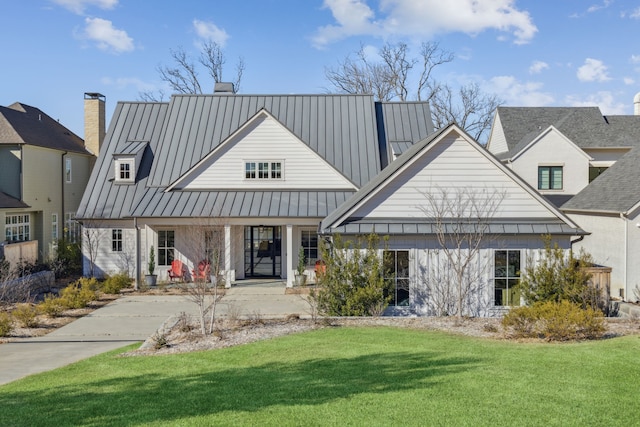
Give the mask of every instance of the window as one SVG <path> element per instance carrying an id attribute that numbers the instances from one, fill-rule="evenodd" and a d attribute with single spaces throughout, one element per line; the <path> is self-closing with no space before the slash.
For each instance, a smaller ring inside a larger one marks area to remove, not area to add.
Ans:
<path id="1" fill-rule="evenodd" d="M 521 254 L 520 250 L 496 250 L 494 258 L 494 285 L 495 283 L 494 304 L 497 306 L 520 306 L 520 292 L 518 286 L 520 276 L 521 262 Z"/>
<path id="2" fill-rule="evenodd" d="M 282 162 L 275 162 L 262 161 L 258 162 L 245 162 L 245 179 L 282 179 Z"/>
<path id="3" fill-rule="evenodd" d="M 26 241 L 30 240 L 30 214 L 21 214 L 19 215 L 7 215 L 5 219 L 5 232 L 6 240 L 10 242 Z"/>
<path id="4" fill-rule="evenodd" d="M 52 217 L 51 221 L 52 227 L 52 240 L 55 241 L 58 239 L 58 214 L 56 213 L 52 213 Z"/>
<path id="5" fill-rule="evenodd" d="M 563 166 L 538 166 L 538 190 L 561 190 L 563 187 Z"/>
<path id="6" fill-rule="evenodd" d="M 65 178 L 67 183 L 71 183 L 72 181 L 72 162 L 71 158 L 66 158 L 65 161 Z"/>
<path id="7" fill-rule="evenodd" d="M 318 237 L 317 230 L 313 229 L 304 230 L 304 228 L 301 232 L 301 247 L 303 248 L 307 266 L 315 266 L 315 264 L 318 259 Z"/>
<path id="8" fill-rule="evenodd" d="M 113 229 L 112 232 L 112 251 L 115 252 L 122 252 L 123 248 L 122 229 Z"/>
<path id="9" fill-rule="evenodd" d="M 390 284 L 390 290 L 386 290 L 385 296 L 388 296 L 388 292 L 392 292 L 392 296 L 389 306 L 394 306 L 409 307 L 409 250 L 385 250 L 383 253 L 383 267 L 386 282 Z"/>
<path id="10" fill-rule="evenodd" d="M 174 259 L 174 252 L 175 232 L 172 230 L 159 230 L 158 233 L 158 265 L 166 266 L 170 265 Z"/>
<path id="11" fill-rule="evenodd" d="M 130 180 L 131 178 L 131 169 L 130 171 L 131 165 L 128 163 L 120 163 L 119 168 L 119 174 L 120 180 Z"/>
<path id="12" fill-rule="evenodd" d="M 75 219 L 75 213 L 71 212 L 67 212 L 69 213 L 65 213 L 65 220 L 64 237 L 68 242 L 73 243 L 77 243 L 80 236 L 80 225 Z"/>
<path id="13" fill-rule="evenodd" d="M 589 183 L 590 183 L 605 171 L 609 168 L 607 167 L 589 167 Z"/>
<path id="14" fill-rule="evenodd" d="M 115 172 L 116 182 L 125 182 L 130 183 L 134 182 L 135 176 L 134 159 L 118 159 L 115 163 Z"/>

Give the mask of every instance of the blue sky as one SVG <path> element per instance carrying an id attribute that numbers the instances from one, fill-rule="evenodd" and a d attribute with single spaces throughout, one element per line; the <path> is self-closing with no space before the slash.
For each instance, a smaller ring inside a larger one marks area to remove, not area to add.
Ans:
<path id="1" fill-rule="evenodd" d="M 233 80 L 233 67 L 238 57 L 243 56 L 246 67 L 240 92 L 250 94 L 326 93 L 325 67 L 332 67 L 362 46 L 378 48 L 385 42 L 405 42 L 416 51 L 422 41 L 435 41 L 456 56 L 455 62 L 439 67 L 436 77 L 453 85 L 477 81 L 485 91 L 497 94 L 510 106 L 599 106 L 604 114 L 633 114 L 633 96 L 640 91 L 640 1 L 606 0 L 444 0 L 219 0 L 207 1 L 185 0 L 32 0 L 3 2 L 0 15 L 2 65 L 0 89 L 0 106 L 20 102 L 39 108 L 83 137 L 83 92 L 100 92 L 107 97 L 107 121 L 118 101 L 138 100 L 140 91 L 165 89 L 156 70 L 159 65 L 170 65 L 170 50 L 181 46 L 196 59 L 200 42 L 210 38 L 223 46 L 227 57 L 227 80 Z M 202 80 L 213 86 L 202 70 Z"/>

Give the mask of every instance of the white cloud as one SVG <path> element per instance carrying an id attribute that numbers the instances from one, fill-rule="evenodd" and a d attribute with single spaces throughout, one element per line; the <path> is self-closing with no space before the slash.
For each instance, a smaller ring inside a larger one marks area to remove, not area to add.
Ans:
<path id="1" fill-rule="evenodd" d="M 323 47 L 335 41 L 349 37 L 366 35 L 384 37 L 395 35 L 413 37 L 429 37 L 434 35 L 458 32 L 474 35 L 490 29 L 512 34 L 515 44 L 528 43 L 538 31 L 528 12 L 516 9 L 514 0 L 494 0 L 481 2 L 474 0 L 380 0 L 379 10 L 375 11 L 369 6 L 366 0 L 324 0 L 324 7 L 331 11 L 337 24 L 319 27 L 313 40 L 315 47 Z"/>
<path id="2" fill-rule="evenodd" d="M 640 63 L 640 55 L 631 55 L 630 60 L 631 63 L 635 64 Z"/>
<path id="3" fill-rule="evenodd" d="M 634 19 L 639 19 L 640 17 L 640 7 L 639 7 L 635 9 L 634 9 L 629 16 Z"/>
<path id="4" fill-rule="evenodd" d="M 211 22 L 202 21 L 194 18 L 193 22 L 193 26 L 198 36 L 203 39 L 213 41 L 223 47 L 226 43 L 230 36 L 228 34 L 225 30 L 218 27 L 218 26 Z"/>
<path id="5" fill-rule="evenodd" d="M 609 7 L 611 3 L 611 0 L 605 0 L 601 3 L 603 4 L 596 4 L 591 6 L 587 9 L 587 13 L 592 13 L 605 8 Z"/>
<path id="6" fill-rule="evenodd" d="M 496 94 L 497 96 L 505 101 L 507 105 L 520 106 L 528 106 L 532 107 L 539 106 L 547 106 L 553 103 L 554 99 L 552 95 L 542 91 L 543 84 L 539 82 L 519 82 L 514 76 L 496 76 L 491 79 L 487 85 L 487 89 Z"/>
<path id="7" fill-rule="evenodd" d="M 578 68 L 577 77 L 580 81 L 585 82 L 594 82 L 592 81 L 602 82 L 607 81 L 611 79 L 608 75 L 607 68 L 602 61 L 595 59 L 591 58 L 587 58 L 582 66 Z"/>
<path id="8" fill-rule="evenodd" d="M 133 40 L 124 30 L 116 29 L 111 21 L 98 18 L 86 18 L 85 21 L 86 24 L 83 36 L 87 39 L 94 41 L 100 49 L 117 53 L 127 52 L 134 50 L 134 45 Z"/>
<path id="9" fill-rule="evenodd" d="M 577 107 L 584 106 L 598 106 L 604 115 L 617 115 L 628 114 L 627 110 L 631 108 L 631 99 L 628 106 L 624 103 L 616 102 L 612 93 L 607 91 L 602 91 L 582 98 L 570 95 L 566 97 L 566 102 L 568 105 Z"/>
<path id="10" fill-rule="evenodd" d="M 86 8 L 92 6 L 98 7 L 99 9 L 108 10 L 113 9 L 117 5 L 119 0 L 51 0 L 56 4 L 65 8 L 72 12 L 80 15 L 83 14 Z"/>
<path id="11" fill-rule="evenodd" d="M 529 73 L 532 74 L 537 74 L 541 73 L 544 69 L 549 69 L 549 65 L 545 62 L 541 61 L 534 61 L 530 67 L 529 69 Z"/>
<path id="12" fill-rule="evenodd" d="M 624 77 L 623 80 L 624 84 L 629 85 L 633 85 L 635 84 L 635 80 L 632 78 L 628 77 Z"/>

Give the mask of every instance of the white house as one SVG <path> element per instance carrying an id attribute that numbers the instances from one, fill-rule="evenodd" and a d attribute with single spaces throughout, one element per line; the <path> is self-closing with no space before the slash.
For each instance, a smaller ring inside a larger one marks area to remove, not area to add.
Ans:
<path id="1" fill-rule="evenodd" d="M 218 238 L 223 242 L 222 269 L 229 286 L 243 279 L 260 277 L 281 278 L 291 287 L 300 249 L 304 252 L 309 274 L 318 258 L 319 237 L 340 233 L 347 235 L 375 233 L 389 235 L 397 266 L 399 289 L 393 302 L 403 310 L 409 307 L 418 312 L 429 312 L 430 296 L 419 287 L 429 273 L 428 261 L 438 254 L 430 220 L 424 209 L 425 191 L 435 188 L 451 190 L 472 189 L 477 200 L 494 191 L 504 196 L 493 214 L 488 234 L 499 237 L 483 243 L 481 283 L 469 304 L 474 313 L 489 314 L 492 308 L 521 303 L 512 289 L 529 252 L 543 247 L 541 235 L 549 234 L 563 247 L 568 248 L 572 237 L 584 234 L 582 230 L 455 125 L 434 133 L 427 102 L 375 102 L 370 95 L 240 95 L 226 92 L 209 95 L 176 95 L 167 103 L 119 102 L 78 213 L 85 228 L 85 271 L 88 275 L 92 263 L 97 275 L 125 270 L 138 279 L 145 273 L 150 250 L 156 255 L 158 279 L 165 280 L 172 260 L 180 260 L 192 271 L 206 255 L 208 244 Z"/>
<path id="2" fill-rule="evenodd" d="M 635 300 L 634 290 L 640 283 L 640 264 L 634 261 L 640 247 L 640 236 L 637 206 L 640 201 L 640 189 L 637 185 L 639 176 L 637 167 L 640 143 L 640 115 L 603 116 L 598 107 L 499 107 L 496 112 L 487 148 L 556 205 L 589 234 L 574 244 L 574 249 L 583 248 L 593 256 L 596 263 L 611 268 L 611 296 Z"/>

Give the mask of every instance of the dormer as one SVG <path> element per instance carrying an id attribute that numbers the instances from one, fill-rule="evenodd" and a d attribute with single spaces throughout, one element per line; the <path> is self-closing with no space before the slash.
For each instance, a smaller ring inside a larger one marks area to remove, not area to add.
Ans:
<path id="1" fill-rule="evenodd" d="M 136 177 L 140 167 L 144 151 L 148 143 L 147 141 L 128 141 L 117 147 L 116 151 L 113 155 L 114 161 L 114 182 L 120 184 L 132 184 L 136 182 Z"/>

